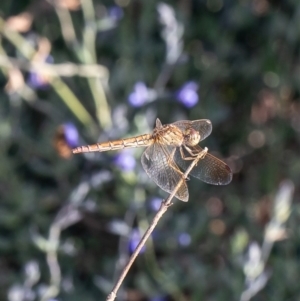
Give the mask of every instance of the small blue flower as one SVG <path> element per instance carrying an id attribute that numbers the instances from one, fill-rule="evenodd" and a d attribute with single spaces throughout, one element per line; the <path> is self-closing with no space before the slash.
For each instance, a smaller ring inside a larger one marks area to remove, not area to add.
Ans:
<path id="1" fill-rule="evenodd" d="M 199 87 L 198 84 L 192 81 L 183 85 L 180 90 L 176 93 L 176 96 L 177 100 L 183 104 L 188 108 L 190 108 L 194 106 L 198 103 L 199 99 L 198 93 L 197 92 Z"/>
<path id="2" fill-rule="evenodd" d="M 134 88 L 133 92 L 129 95 L 128 100 L 130 104 L 134 107 L 140 107 L 147 103 L 149 99 L 149 91 L 146 85 L 142 82 L 137 82 L 134 87 Z"/>
<path id="3" fill-rule="evenodd" d="M 131 171 L 135 168 L 136 162 L 136 161 L 131 152 L 126 150 L 119 153 L 115 156 L 114 161 L 115 165 L 117 166 L 124 171 Z"/>
<path id="4" fill-rule="evenodd" d="M 35 88 L 46 88 L 47 86 L 47 84 L 43 81 L 38 73 L 32 73 L 32 71 L 29 75 L 28 79 L 28 83 L 30 87 Z"/>
<path id="5" fill-rule="evenodd" d="M 189 234 L 187 233 L 181 233 L 178 237 L 178 241 L 180 245 L 185 246 L 186 246 L 190 245 L 191 241 L 191 238 Z"/>
<path id="6" fill-rule="evenodd" d="M 155 212 L 159 210 L 160 207 L 162 202 L 162 198 L 156 197 L 154 199 L 153 197 L 150 201 L 150 207 L 154 212 L 155 210 Z"/>
<path id="7" fill-rule="evenodd" d="M 68 145 L 73 148 L 77 146 L 78 146 L 79 135 L 77 129 L 73 123 L 69 122 L 67 124 L 66 122 L 63 126 L 64 131 L 65 139 Z"/>
<path id="8" fill-rule="evenodd" d="M 45 75 L 35 72 L 30 72 L 28 78 L 27 82 L 30 87 L 37 89 L 37 88 L 42 89 L 46 89 L 49 85 L 49 77 Z M 55 61 L 54 60 L 52 56 L 50 55 L 49 54 L 45 60 L 46 63 L 51 64 Z"/>
<path id="9" fill-rule="evenodd" d="M 120 20 L 120 18 L 121 20 L 124 14 L 122 8 L 118 6 L 113 6 L 108 9 L 108 13 L 109 17 L 116 21 Z"/>
<path id="10" fill-rule="evenodd" d="M 140 234 L 140 233 L 139 229 L 135 228 L 136 229 L 133 229 L 130 235 L 129 242 L 129 250 L 132 254 L 134 252 L 140 241 L 142 237 Z M 145 251 L 145 246 L 143 246 L 143 247 L 140 252 L 140 253 L 144 253 Z"/>

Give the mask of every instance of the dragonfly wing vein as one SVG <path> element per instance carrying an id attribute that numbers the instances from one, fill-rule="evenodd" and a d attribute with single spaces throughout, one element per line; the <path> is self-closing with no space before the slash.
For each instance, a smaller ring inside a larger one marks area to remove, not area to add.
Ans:
<path id="1" fill-rule="evenodd" d="M 160 188 L 169 193 L 172 193 L 179 182 L 182 178 L 182 173 L 181 173 L 171 157 L 172 150 L 174 150 L 174 146 L 164 146 L 158 143 L 154 143 L 154 144 L 148 147 L 143 154 L 141 159 L 142 165 L 147 174 Z M 183 181 L 177 192 L 175 196 L 179 199 L 183 201 L 188 201 L 188 191 L 187 186 L 185 181 Z"/>
<path id="2" fill-rule="evenodd" d="M 232 173 L 230 169 L 227 164 L 212 155 L 207 153 L 205 157 L 199 161 L 195 167 L 191 170 L 190 175 L 199 179 L 207 183 L 215 185 L 225 185 L 231 182 L 232 178 Z M 177 165 L 185 171 L 191 163 L 191 160 L 184 160 L 182 157 L 179 149 L 177 149 L 174 156 L 174 159 Z M 191 148 L 194 154 L 200 153 L 203 149 L 197 145 Z M 190 155 L 183 146 L 183 152 L 186 157 L 190 157 Z"/>
<path id="3" fill-rule="evenodd" d="M 201 119 L 199 120 L 190 121 L 188 120 L 183 120 L 172 123 L 172 124 L 176 126 L 183 132 L 185 132 L 188 128 L 192 128 L 200 133 L 200 141 L 204 140 L 207 137 L 211 134 L 212 130 L 212 124 L 210 120 L 206 119 Z"/>

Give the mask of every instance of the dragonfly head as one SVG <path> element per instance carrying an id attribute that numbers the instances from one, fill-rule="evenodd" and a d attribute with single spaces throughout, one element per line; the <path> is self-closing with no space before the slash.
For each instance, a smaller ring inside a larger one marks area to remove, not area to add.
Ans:
<path id="1" fill-rule="evenodd" d="M 191 145 L 192 146 L 197 145 L 200 141 L 201 137 L 199 132 L 196 130 L 192 128 L 188 128 L 184 133 L 184 140 L 187 145 Z"/>

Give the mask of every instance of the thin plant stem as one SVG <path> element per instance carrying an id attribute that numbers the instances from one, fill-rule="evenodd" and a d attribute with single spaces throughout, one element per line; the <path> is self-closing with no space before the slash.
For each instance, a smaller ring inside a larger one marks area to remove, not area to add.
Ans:
<path id="1" fill-rule="evenodd" d="M 96 22 L 95 17 L 95 9 L 92 1 L 90 0 L 81 0 L 82 14 L 83 12 L 84 21 L 85 25 L 83 31 L 83 45 L 82 45 L 84 52 L 84 61 L 91 63 L 96 61 L 96 49 L 95 45 L 97 30 Z"/>
<path id="2" fill-rule="evenodd" d="M 66 44 L 71 46 L 78 45 L 78 41 L 77 40 L 75 31 L 71 16 L 69 10 L 63 7 L 64 6 L 59 6 L 55 4 L 55 1 L 48 1 L 54 8 L 58 17 L 61 27 L 62 35 Z"/>
<path id="3" fill-rule="evenodd" d="M 105 83 L 98 78 L 87 78 L 88 83 L 93 97 L 96 109 L 96 117 L 98 121 L 98 122 L 103 128 L 110 127 L 112 123 L 111 118 L 110 108 L 108 104 L 104 89 L 104 85 Z"/>
<path id="4" fill-rule="evenodd" d="M 41 62 L 22 60 L 13 58 L 3 54 L 0 54 L 0 67 L 7 68 L 7 69 L 18 68 L 25 71 L 37 73 L 44 75 L 56 77 L 62 76 L 63 77 L 71 77 L 75 76 L 84 77 L 94 77 L 103 80 L 107 80 L 109 72 L 106 67 L 96 64 L 76 64 L 68 62 L 69 63 L 55 64 L 50 64 Z"/>
<path id="5" fill-rule="evenodd" d="M 176 63 L 171 64 L 167 63 L 165 63 L 165 64 L 162 69 L 162 70 L 159 75 L 155 82 L 153 88 L 158 92 L 156 93 L 161 94 L 164 90 L 167 83 L 172 75 L 173 72 L 176 66 Z"/>
<path id="6" fill-rule="evenodd" d="M 97 128 L 95 122 L 92 117 L 79 100 L 76 96 L 60 77 L 55 77 L 53 81 L 49 80 L 49 83 L 61 98 L 65 104 L 82 123 L 94 133 Z M 5 37 L 8 40 L 19 50 L 26 59 L 30 60 L 35 56 L 36 52 L 32 45 L 23 37 L 18 33 L 14 31 L 10 30 L 6 27 L 5 22 L 1 17 L 0 20 L 0 31 Z"/>
<path id="7" fill-rule="evenodd" d="M 93 2 L 89 0 L 82 0 L 81 5 L 85 24 L 83 32 L 83 40 L 81 44 L 78 43 L 75 36 L 73 23 L 69 11 L 56 5 L 54 5 L 59 18 L 65 41 L 68 46 L 75 47 L 74 51 L 79 61 L 83 62 L 81 69 L 75 70 L 81 74 L 80 76 L 83 74 L 93 74 L 93 76 L 86 76 L 87 80 L 95 105 L 95 117 L 103 129 L 109 127 L 112 125 L 110 108 L 105 93 L 105 88 L 107 84 L 109 73 L 107 69 L 103 66 L 95 64 L 97 60 L 96 51 L 96 43 L 97 27 Z M 68 33 L 64 29 L 65 27 L 69 28 Z M 68 19 L 63 18 L 64 15 Z M 90 65 L 92 68 L 88 69 Z M 99 66 L 101 68 L 97 70 Z"/>
<path id="8" fill-rule="evenodd" d="M 83 32 L 82 57 L 83 61 L 91 64 L 97 62 L 96 49 L 96 44 L 97 26 L 95 16 L 95 11 L 93 1 L 89 0 L 81 0 L 81 5 L 85 24 Z M 104 87 L 105 83 L 98 78 L 88 78 L 87 81 L 92 94 L 95 105 L 96 111 L 96 117 L 101 127 L 105 128 L 110 127 L 112 123 L 111 118 L 110 108 L 105 94 Z"/>
<path id="9" fill-rule="evenodd" d="M 64 102 L 67 107 L 71 110 L 78 119 L 79 121 L 90 129 L 92 133 L 96 133 L 97 131 L 97 127 L 93 119 L 90 114 L 89 114 L 81 103 L 76 96 L 68 86 L 68 85 L 63 82 L 60 78 L 54 78 L 53 80 L 49 82 L 49 83 Z"/>
<path id="10" fill-rule="evenodd" d="M 208 150 L 206 147 L 202 152 L 199 153 L 197 157 L 193 160 L 188 168 L 183 175 L 181 179 L 176 186 L 173 191 L 166 200 L 162 202 L 160 208 L 157 212 L 147 230 L 144 234 L 141 240 L 123 270 L 118 280 L 110 293 L 105 301 L 113 301 L 116 297 L 116 295 L 128 272 L 133 263 L 141 250 L 144 246 L 147 240 L 153 231 L 159 221 L 163 215 L 172 204 L 172 200 L 183 182 L 187 179 L 188 175 L 193 168 L 198 162 L 200 160 L 204 158 Z"/>
<path id="11" fill-rule="evenodd" d="M 57 216 L 56 220 L 51 226 L 49 232 L 49 237 L 45 244 L 46 248 L 44 248 L 46 253 L 48 268 L 49 266 L 50 278 L 50 284 L 45 291 L 41 297 L 41 301 L 46 301 L 57 296 L 60 292 L 61 276 L 61 272 L 58 260 L 57 255 L 60 245 L 60 235 L 63 230 L 80 221 L 82 217 L 79 211 L 76 207 L 72 206 L 64 206 L 60 211 Z"/>
<path id="12" fill-rule="evenodd" d="M 27 102 L 31 104 L 36 101 L 37 101 L 38 98 L 34 90 L 28 85 L 24 82 L 23 88 L 19 90 L 19 89 L 15 92 Z M 6 59 L 7 57 L 6 53 L 0 42 L 0 68 L 3 74 L 7 77 L 9 76 L 9 70 L 15 68 L 14 64 L 8 59 Z M 2 57 L 3 59 L 3 65 L 2 62 Z"/>

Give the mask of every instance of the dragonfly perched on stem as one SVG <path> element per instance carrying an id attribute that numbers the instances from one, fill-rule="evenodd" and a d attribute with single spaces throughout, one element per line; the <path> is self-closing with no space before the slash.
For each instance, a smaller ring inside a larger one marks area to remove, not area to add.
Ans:
<path id="1" fill-rule="evenodd" d="M 146 134 L 128 138 L 113 141 L 103 142 L 91 145 L 76 147 L 73 151 L 74 154 L 79 153 L 115 150 L 126 148 L 141 147 L 147 147 L 143 154 L 141 159 L 142 165 L 147 174 L 160 188 L 169 193 L 173 191 L 181 179 L 184 171 L 188 168 L 190 164 L 200 153 L 205 151 L 197 144 L 209 136 L 212 130 L 212 125 L 210 120 L 204 119 L 191 121 L 185 120 L 178 121 L 170 124 L 163 125 L 157 117 L 156 122 L 156 126 L 151 134 Z M 232 173 L 227 164 L 207 152 L 205 155 L 190 172 L 191 175 L 207 183 L 217 185 L 227 185 L 232 179 Z M 189 197 L 187 185 L 184 180 L 175 195 L 178 199 L 187 202 Z"/>

